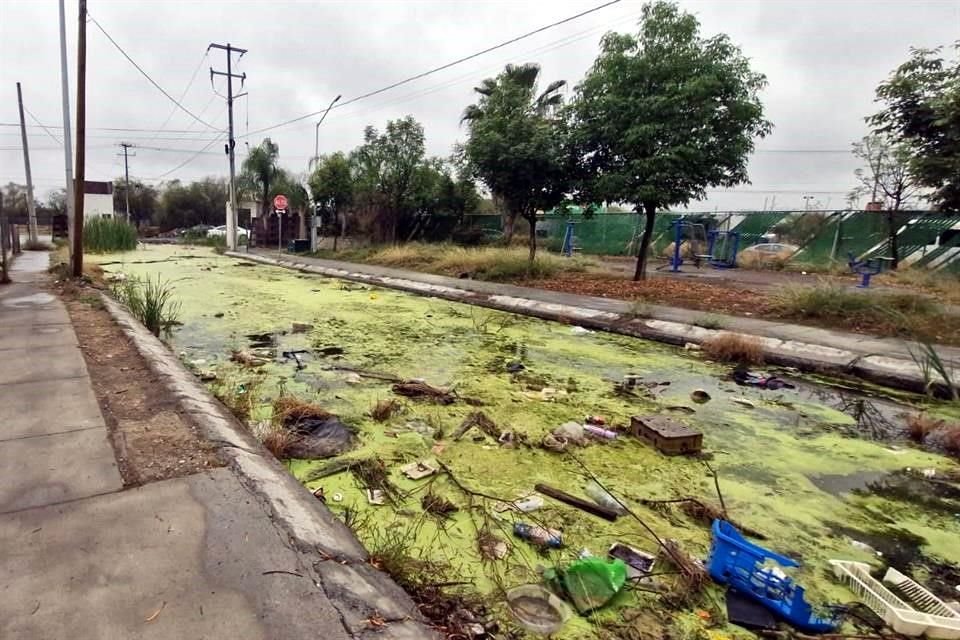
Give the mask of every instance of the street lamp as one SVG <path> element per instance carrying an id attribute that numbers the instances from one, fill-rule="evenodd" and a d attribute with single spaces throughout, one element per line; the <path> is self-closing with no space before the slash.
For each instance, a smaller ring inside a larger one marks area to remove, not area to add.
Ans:
<path id="1" fill-rule="evenodd" d="M 315 153 L 313 159 L 314 162 L 318 162 L 319 156 L 318 150 L 319 136 L 319 128 L 332 107 L 341 97 L 341 95 L 337 95 L 331 102 L 330 104 L 324 112 L 320 120 L 315 124 Z"/>

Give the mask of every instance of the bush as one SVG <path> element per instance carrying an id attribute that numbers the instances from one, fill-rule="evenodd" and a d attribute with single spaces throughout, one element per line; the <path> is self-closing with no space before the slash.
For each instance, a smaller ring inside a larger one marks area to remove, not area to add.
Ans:
<path id="1" fill-rule="evenodd" d="M 136 227 L 122 219 L 107 217 L 95 217 L 87 220 L 84 225 L 83 234 L 83 245 L 85 251 L 93 253 L 106 253 L 135 250 L 137 243 L 137 232 Z"/>
<path id="2" fill-rule="evenodd" d="M 122 304 L 127 307 L 134 316 L 156 336 L 160 335 L 161 331 L 168 332 L 177 321 L 180 307 L 180 303 L 173 300 L 173 288 L 158 276 L 155 282 L 148 277 L 143 280 L 133 277 L 125 280 L 114 286 L 113 295 Z"/>
<path id="3" fill-rule="evenodd" d="M 854 323 L 861 321 L 883 324 L 893 324 L 902 329 L 908 329 L 912 318 L 928 317 L 940 315 L 940 307 L 934 300 L 926 296 L 910 293 L 890 293 L 876 294 L 854 291 L 848 288 L 827 284 L 820 284 L 812 287 L 785 287 L 774 299 L 774 308 L 787 315 L 797 317 L 846 320 Z"/>
<path id="4" fill-rule="evenodd" d="M 711 359 L 724 362 L 734 362 L 745 365 L 758 365 L 763 363 L 763 352 L 760 342 L 755 338 L 744 336 L 738 334 L 723 332 L 703 342 L 701 346 L 705 355 Z"/>

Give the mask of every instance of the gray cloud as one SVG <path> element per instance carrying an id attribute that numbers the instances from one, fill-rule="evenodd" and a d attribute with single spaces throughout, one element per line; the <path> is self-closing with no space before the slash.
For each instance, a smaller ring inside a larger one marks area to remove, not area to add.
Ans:
<path id="1" fill-rule="evenodd" d="M 343 101 L 595 5 L 597 0 L 534 2 L 105 2 L 90 1 L 89 11 L 162 87 L 179 97 L 210 41 L 227 42 L 249 49 L 236 68 L 248 74 L 249 97 L 238 100 L 235 111 L 240 153 L 247 141 L 243 133 L 323 108 L 337 93 Z M 763 99 L 776 131 L 759 145 L 759 150 L 843 150 L 868 131 L 862 119 L 874 111 L 873 89 L 907 55 L 909 47 L 947 45 L 960 34 L 960 0 L 897 2 L 767 2 L 680 2 L 700 17 L 704 34 L 727 32 L 770 80 Z M 424 123 L 429 153 L 444 156 L 463 135 L 459 115 L 472 100 L 472 87 L 508 62 L 541 62 L 545 81 L 560 78 L 575 85 L 593 61 L 601 35 L 608 30 L 631 31 L 642 6 L 638 0 L 624 0 L 620 4 L 397 89 L 332 111 L 320 131 L 320 151 L 349 150 L 360 142 L 364 126 L 411 114 Z M 183 162 L 217 135 L 178 110 L 161 133 L 105 131 L 105 126 L 156 130 L 170 113 L 171 104 L 124 60 L 92 23 L 88 27 L 88 177 L 106 180 L 123 172 L 116 145 L 123 139 L 141 146 L 130 165 L 133 175 L 156 179 Z M 27 107 L 45 124 L 61 124 L 57 5 L 54 0 L 0 0 L 0 123 L 17 123 L 15 81 L 23 82 Z M 778 190 L 777 207 L 802 207 L 805 192 L 837 207 L 852 184 L 855 161 L 845 153 L 757 153 L 750 164 L 752 184 L 726 193 L 711 193 L 708 201 L 691 206 L 696 209 L 761 208 Z M 207 67 L 224 68 L 224 53 L 211 50 L 182 103 L 218 128 L 226 127 L 225 101 L 213 94 Z M 303 170 L 314 149 L 314 118 L 266 133 L 279 143 L 282 163 L 293 171 Z M 62 185 L 63 160 L 56 143 L 39 128 L 29 129 L 38 194 Z M 0 182 L 24 180 L 17 128 L 0 126 Z M 220 142 L 167 178 L 185 179 L 226 174 L 227 165 Z M 68 38 L 71 85 L 75 87 L 76 1 L 68 0 Z"/>

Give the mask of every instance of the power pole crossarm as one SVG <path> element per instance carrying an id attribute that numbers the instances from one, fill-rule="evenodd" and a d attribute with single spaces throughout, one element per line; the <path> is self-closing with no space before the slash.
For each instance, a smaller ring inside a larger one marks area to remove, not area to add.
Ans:
<path id="1" fill-rule="evenodd" d="M 233 103 L 235 97 L 233 93 L 233 78 L 239 78 L 242 84 L 246 78 L 246 74 L 233 74 L 232 69 L 232 54 L 237 52 L 241 58 L 248 50 L 232 46 L 229 42 L 225 45 L 212 43 L 207 47 L 226 51 L 226 72 L 216 71 L 212 68 L 210 69 L 211 79 L 216 75 L 227 77 L 228 139 L 226 151 L 229 156 L 230 184 L 230 209 L 226 222 L 226 238 L 228 248 L 234 251 L 237 247 L 237 218 L 238 206 L 235 179 L 235 149 Z"/>

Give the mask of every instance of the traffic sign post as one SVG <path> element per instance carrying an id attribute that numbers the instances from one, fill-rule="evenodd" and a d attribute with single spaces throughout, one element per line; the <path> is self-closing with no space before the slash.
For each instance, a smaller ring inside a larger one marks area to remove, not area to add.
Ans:
<path id="1" fill-rule="evenodd" d="M 288 199 L 285 195 L 281 194 L 277 194 L 273 200 L 274 209 L 277 210 L 284 210 L 284 211 L 288 209 Z"/>

